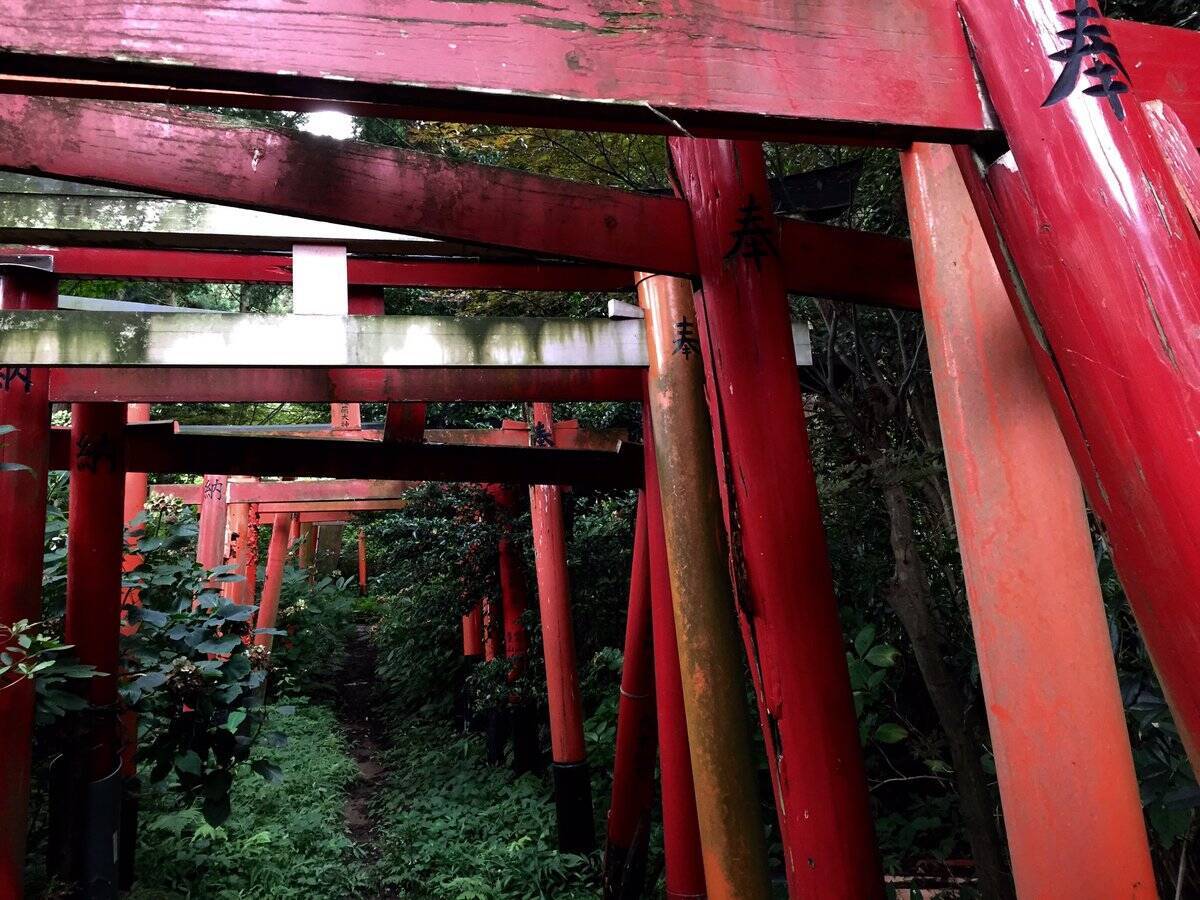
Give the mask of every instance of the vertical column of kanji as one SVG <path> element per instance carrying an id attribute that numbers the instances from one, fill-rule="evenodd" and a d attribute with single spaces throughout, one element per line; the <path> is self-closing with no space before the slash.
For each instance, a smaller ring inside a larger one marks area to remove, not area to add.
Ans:
<path id="1" fill-rule="evenodd" d="M 256 616 L 256 630 L 274 629 L 276 624 L 283 577 L 292 526 L 298 516 L 293 513 L 276 513 L 273 519 L 262 596 Z M 273 643 L 273 635 L 266 633 L 255 634 L 254 642 L 256 646 L 270 648 Z"/>
<path id="2" fill-rule="evenodd" d="M 120 730 L 118 724 L 118 675 L 124 516 L 126 405 L 119 403 L 77 403 L 72 406 L 65 630 L 65 643 L 72 645 L 81 664 L 94 666 L 101 676 L 89 680 L 86 692 L 89 703 L 75 760 L 66 768 L 61 763 L 58 774 L 74 781 L 74 789 L 67 793 L 72 810 L 64 816 L 70 823 L 65 857 L 70 875 L 89 897 L 116 897 L 117 885 L 116 855 L 120 822 Z"/>
<path id="3" fill-rule="evenodd" d="M 1200 574 L 1200 439 L 1200 223 L 1184 202 L 1136 97 L 1137 72 L 1127 73 L 1098 9 L 1086 0 L 962 0 L 961 6 L 974 54 L 1011 150 L 987 171 L 987 188 L 979 185 L 977 168 L 966 168 L 984 226 L 1000 229 L 994 252 L 1092 506 L 1104 525 L 1115 562 L 1195 768 L 1200 772 L 1200 605 L 1192 600 Z"/>
<path id="4" fill-rule="evenodd" d="M 0 648 L 8 648 L 6 628 L 24 619 L 35 623 L 41 619 L 41 590 L 50 430 L 48 392 L 50 370 L 0 365 L 0 584 Z M 18 900 L 22 893 L 32 741 L 34 695 L 32 682 L 7 683 L 0 678 L 0 900 Z M 57 280 L 50 272 L 24 265 L 0 265 L 0 311 L 50 309 L 57 307 Z"/>
<path id="5" fill-rule="evenodd" d="M 664 529 L 674 607 L 674 618 L 707 893 L 718 900 L 759 900 L 770 895 L 765 842 L 748 727 L 749 717 L 743 686 L 743 664 L 728 568 L 710 420 L 706 408 L 703 367 L 695 347 L 680 343 L 681 323 L 694 323 L 696 315 L 690 283 L 684 279 L 638 274 L 639 299 L 645 309 L 649 367 L 648 388 Z"/>
<path id="6" fill-rule="evenodd" d="M 1077 476 L 949 146 L 916 145 L 901 158 L 945 454 L 1016 885 L 1020 896 L 1053 896 L 1067 883 L 1080 897 L 1153 895 L 1154 878 L 1087 518 Z"/>
<path id="7" fill-rule="evenodd" d="M 224 564 L 226 547 L 228 489 L 228 477 L 224 475 L 204 475 L 200 500 L 196 559 L 204 567 L 211 570 Z"/>
<path id="8" fill-rule="evenodd" d="M 705 897 L 704 871 L 683 696 L 668 560 L 663 525 L 662 507 L 649 401 L 647 397 L 643 402 L 644 472 L 655 696 L 657 723 L 665 868 L 665 895 L 668 900 L 687 900 Z"/>
<path id="9" fill-rule="evenodd" d="M 655 744 L 649 565 L 645 494 L 640 493 L 638 500 L 617 722 L 611 803 L 607 823 L 604 872 L 604 889 L 606 898 L 639 898 L 643 894 L 651 808 L 653 800 Z"/>
<path id="10" fill-rule="evenodd" d="M 725 481 L 735 590 L 747 615 L 752 664 L 761 672 L 763 731 L 775 754 L 773 772 L 789 887 L 794 895 L 882 896 L 882 875 L 878 867 L 864 771 L 839 619 L 811 462 L 788 305 L 761 145 L 757 143 L 672 139 L 670 149 L 691 214 L 703 289 L 696 299 L 696 322 L 676 321 L 675 350 L 703 354 L 709 375 L 713 425 L 726 459 L 717 462 Z"/>
<path id="11" fill-rule="evenodd" d="M 561 489 L 555 485 L 535 485 L 530 488 L 532 528 L 547 680 L 559 846 L 565 852 L 588 852 L 595 846 L 592 797 L 583 730 L 582 708 L 575 654 Z M 530 433 L 530 445 L 548 447 L 554 444 L 551 404 L 535 402 Z"/>

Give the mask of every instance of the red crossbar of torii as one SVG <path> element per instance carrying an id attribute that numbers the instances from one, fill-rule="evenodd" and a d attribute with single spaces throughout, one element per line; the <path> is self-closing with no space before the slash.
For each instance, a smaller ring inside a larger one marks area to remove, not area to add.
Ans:
<path id="1" fill-rule="evenodd" d="M 80 24 L 68 0 L 46 0 L 32 17 L 17 0 L 0 3 L 0 67 L 12 92 L 159 100 L 228 105 L 235 90 L 252 106 L 305 108 L 327 99 L 359 112 L 745 138 L 813 138 L 906 145 L 915 138 L 988 145 L 1001 131 L 1012 151 L 998 160 L 959 153 L 967 188 L 1090 501 L 1107 526 L 1116 559 L 1193 759 L 1200 719 L 1194 644 L 1200 613 L 1186 599 L 1199 574 L 1195 435 L 1200 418 L 1193 336 L 1200 318 L 1200 168 L 1193 150 L 1200 128 L 1197 35 L 1131 23 L 1107 22 L 1084 0 L 912 0 L 900 10 L 863 0 L 803 0 L 784 9 L 734 0 L 716 6 L 686 0 L 666 11 L 617 19 L 586 0 L 568 0 L 549 17 L 499 4 L 458 6 L 412 0 L 401 30 L 362 0 L 265 3 L 229 16 L 221 3 L 115 3 Z M 762 248 L 712 267 L 733 197 L 752 210 L 760 150 L 727 142 L 679 149 L 690 166 L 684 206 L 541 183 L 547 201 L 523 219 L 507 212 L 532 182 L 492 172 L 486 202 L 434 161 L 404 157 L 416 179 L 395 178 L 400 153 L 367 153 L 360 166 L 328 167 L 338 156 L 261 128 L 240 143 L 202 117 L 141 120 L 105 103 L 14 99 L 0 104 L 0 165 L 73 177 L 353 222 L 341 200 L 362 195 L 378 226 L 673 275 L 700 275 L 707 294 L 697 308 L 686 282 L 647 277 L 642 283 L 650 336 L 658 341 L 652 376 L 696 389 L 695 373 L 685 368 L 695 350 L 717 386 L 786 384 L 795 372 L 721 320 L 726 299 L 755 290 L 756 318 L 781 318 L 795 272 L 830 272 L 861 289 L 845 268 L 782 253 L 761 274 Z M 1040 694 L 1004 695 L 1014 676 L 992 630 L 1002 624 L 1024 641 L 1048 633 L 1025 587 L 997 579 L 1007 559 L 988 548 L 987 521 L 962 515 L 967 576 L 1005 802 L 1039 810 L 1034 821 L 1009 821 L 1014 871 L 1022 893 L 1052 893 L 1063 883 L 1134 894 L 1153 891 L 1123 732 L 1114 716 L 1094 717 L 1088 741 L 1119 749 L 1106 763 L 1081 753 L 1082 728 L 1046 735 L 1015 720 L 1039 708 Z M 989 465 L 1029 492 L 1025 474 L 1059 451 L 1021 442 L 1023 414 L 982 449 L 954 429 L 984 433 L 957 389 L 976 376 L 1025 414 L 1044 399 L 1014 389 L 1029 373 L 1029 360 L 970 348 L 945 315 L 946 280 L 966 254 L 935 245 L 947 216 L 964 217 L 952 182 L 932 178 L 918 151 L 905 170 L 914 218 L 939 210 L 919 248 L 920 287 L 945 355 L 934 355 L 940 404 L 962 414 L 945 423 L 956 505 L 968 504 L 960 474 Z M 758 480 L 774 479 L 737 433 L 760 398 L 740 391 L 709 399 L 727 461 L 725 494 L 687 498 L 707 522 L 760 517 L 764 573 L 788 561 L 773 557 L 771 526 L 819 552 L 817 528 L 791 535 L 773 497 L 755 501 Z M 738 853 L 751 847 L 713 809 L 722 786 L 713 764 L 730 764 L 717 741 L 693 748 L 710 896 L 763 897 L 766 873 Z M 661 460 L 693 461 L 710 428 L 700 401 L 681 419 L 652 391 Z M 787 873 L 797 889 L 845 893 L 864 869 L 834 862 L 837 840 Z M 1083 783 L 1116 782 L 1120 788 L 1087 798 L 1094 820 L 1121 826 L 1065 847 L 1055 839 L 1077 830 L 1055 789 Z M 861 819 L 843 824 L 830 781 L 804 773 L 806 821 L 829 821 L 869 860 Z M 1114 678 L 1093 653 L 1088 678 L 1071 678 L 1053 708 L 1110 709 Z M 174 144 L 204 162 L 190 171 L 129 166 L 126 153 L 110 149 L 128 140 L 169 162 L 170 149 L 152 141 L 155 128 L 170 128 Z M 676 576 L 689 538 L 680 494 L 666 491 L 664 544 Z M 779 482 L 783 507 L 810 508 L 807 469 Z M 970 256 L 974 309 L 985 311 L 989 256 Z M 747 570 L 748 593 L 771 621 L 770 580 Z M 730 594 L 718 571 L 704 583 L 678 582 L 711 603 Z M 763 708 L 786 722 L 788 687 L 765 684 Z M 1037 759 L 1048 773 L 1044 785 L 1021 781 L 1021 760 Z M 330 26 L 313 48 L 307 24 L 323 11 Z M 1070 609 L 1099 615 L 1082 582 Z M 680 630 L 680 657 L 694 668 L 698 647 Z M 988 497 L 1019 521 L 1021 496 Z M 706 733 L 718 736 L 721 724 L 698 702 Z M 784 736 L 784 769 L 804 757 Z M 1058 507 L 1066 526 L 1079 530 L 1078 508 Z M 813 726 L 833 735 L 838 715 L 826 712 Z M 782 417 L 803 422 L 794 390 Z M 679 608 L 691 616 L 706 608 L 689 594 Z M 683 325 L 705 329 L 683 337 L 684 359 L 674 358 Z M 285 385 L 316 392 L 321 375 Z M 114 430 L 96 409 L 80 420 Z M 1070 475 L 1057 470 L 1061 497 L 1071 495 Z M 365 182 L 387 186 L 375 193 L 350 189 Z M 33 132 L 72 140 L 30 141 Z M 212 193 L 222 180 L 237 197 Z M 819 582 L 807 602 L 824 603 Z M 420 218 L 410 202 L 429 198 Z"/>

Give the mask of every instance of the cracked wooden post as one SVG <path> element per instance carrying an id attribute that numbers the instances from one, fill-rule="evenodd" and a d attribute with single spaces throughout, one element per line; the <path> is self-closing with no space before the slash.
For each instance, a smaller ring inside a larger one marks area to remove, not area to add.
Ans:
<path id="1" fill-rule="evenodd" d="M 702 852 L 685 715 L 669 568 L 664 532 L 660 489 L 648 395 L 643 401 L 642 415 L 652 636 L 654 659 L 655 705 L 657 716 L 666 896 L 667 900 L 693 900 L 706 896 Z"/>
<path id="2" fill-rule="evenodd" d="M 286 560 L 292 528 L 298 519 L 298 515 L 293 513 L 276 513 L 273 518 L 263 590 L 256 617 L 256 629 L 274 629 L 277 621 L 279 603 Z M 270 649 L 273 644 L 273 635 L 262 633 L 254 635 L 254 645 Z"/>
<path id="3" fill-rule="evenodd" d="M 765 840 L 750 740 L 738 630 L 728 570 L 711 428 L 706 407 L 703 370 L 699 354 L 680 352 L 678 323 L 696 321 L 691 283 L 683 279 L 638 273 L 638 294 L 646 314 L 649 397 L 672 591 L 681 677 L 707 891 L 714 900 L 766 900 L 770 895 Z"/>
<path id="4" fill-rule="evenodd" d="M 969 198 L 951 147 L 919 144 L 901 156 L 934 384 L 981 678 L 989 721 L 1014 877 L 1019 896 L 1055 896 L 1067 883 L 1078 896 L 1153 896 L 1155 881 L 1087 517 L 1077 476 Z"/>
<path id="5" fill-rule="evenodd" d="M 653 804 L 655 751 L 654 674 L 651 635 L 649 552 L 646 524 L 646 502 L 644 491 L 638 498 L 616 733 L 610 808 L 608 816 L 604 863 L 604 896 L 610 900 L 637 900 L 644 894 L 651 808 Z"/>
<path id="6" fill-rule="evenodd" d="M 1184 185 L 1200 176 L 1197 154 L 1168 160 L 1138 99 L 1139 79 L 1123 72 L 1118 45 L 1104 38 L 1106 23 L 1084 0 L 962 0 L 960 5 L 975 57 L 1011 150 L 984 170 L 964 151 L 961 160 L 978 211 L 1090 503 L 1103 524 L 1115 562 L 1194 769 L 1200 773 L 1200 663 L 1195 636 L 1200 633 L 1200 605 L 1192 599 L 1200 576 L 1200 440 L 1200 344 L 1200 196 L 1186 197 Z"/>
<path id="7" fill-rule="evenodd" d="M 759 699 L 760 723 L 768 752 L 790 893 L 882 898 L 883 881 L 877 858 L 858 729 L 808 441 L 779 246 L 779 226 L 773 214 L 761 143 L 671 139 L 669 146 L 691 214 L 703 289 L 696 296 L 696 315 L 673 323 L 675 353 L 702 355 L 709 378 L 709 401 L 731 547 L 730 569 L 745 624 L 743 632 Z"/>
<path id="8" fill-rule="evenodd" d="M 226 563 L 237 567 L 231 573 L 243 575 L 243 580 L 239 582 L 227 582 L 222 585 L 222 594 L 233 603 L 244 604 L 253 603 L 254 597 L 252 593 L 247 596 L 250 583 L 247 577 L 247 560 L 250 550 L 249 532 L 250 526 L 250 511 L 248 503 L 228 503 L 226 511 L 226 548 L 224 553 Z M 229 485 L 240 483 L 245 484 L 252 483 L 255 479 L 242 476 L 230 476 Z"/>
<path id="9" fill-rule="evenodd" d="M 561 487 L 542 484 L 530 487 L 531 515 L 538 591 L 547 681 L 559 849 L 568 852 L 589 852 L 595 845 L 593 802 L 583 729 L 583 718 L 573 632 Z M 534 403 L 529 443 L 533 446 L 552 447 L 554 443 L 552 410 L 550 403 Z"/>
<path id="10" fill-rule="evenodd" d="M 68 801 L 55 810 L 63 819 L 52 831 L 65 837 L 64 845 L 50 856 L 61 861 L 62 873 L 89 897 L 116 897 L 121 794 L 121 769 L 118 682 L 124 518 L 126 405 L 121 403 L 80 403 L 72 406 L 66 597 L 64 636 L 82 665 L 92 665 L 101 675 L 88 682 L 84 693 L 91 707 L 81 718 L 81 742 L 57 762 L 51 777 Z"/>
<path id="11" fill-rule="evenodd" d="M 50 431 L 49 382 L 50 370 L 0 365 L 0 425 L 14 429 L 0 436 L 0 521 L 6 522 L 4 538 L 0 543 L 0 632 L 21 620 L 36 622 L 42 618 L 41 594 Z M 32 744 L 34 693 L 31 681 L 12 684 L 0 682 L 0 828 L 0 900 L 18 900 L 22 896 Z M 47 270 L 30 265 L 0 264 L 0 310 L 53 309 L 57 306 L 57 278 Z"/>

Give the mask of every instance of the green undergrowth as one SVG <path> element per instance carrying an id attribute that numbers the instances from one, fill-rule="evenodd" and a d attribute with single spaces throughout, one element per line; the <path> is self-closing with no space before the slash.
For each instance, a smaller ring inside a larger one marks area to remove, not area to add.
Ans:
<path id="1" fill-rule="evenodd" d="M 560 853 L 555 848 L 555 816 L 548 779 L 528 774 L 515 779 L 506 768 L 487 767 L 481 738 L 454 736 L 444 718 L 433 719 L 419 713 L 392 726 L 385 763 L 390 773 L 372 805 L 373 819 L 381 825 L 377 844 L 382 853 L 375 872 L 382 886 L 400 897 L 424 900 L 592 900 L 599 896 L 599 853 L 589 856 Z"/>
<path id="2" fill-rule="evenodd" d="M 207 826 L 198 808 L 179 809 L 164 792 L 143 795 L 138 852 L 138 880 L 130 900 L 262 898 L 341 898 L 357 896 L 370 880 L 370 869 L 344 831 L 343 806 L 348 789 L 358 777 L 357 765 L 347 755 L 334 714 L 324 707 L 298 702 L 292 715 L 285 714 L 294 707 L 272 706 L 267 729 L 286 736 L 286 746 L 270 749 L 271 759 L 282 769 L 282 779 L 272 784 L 243 766 L 236 777 L 232 794 L 232 816 L 219 828 Z"/>

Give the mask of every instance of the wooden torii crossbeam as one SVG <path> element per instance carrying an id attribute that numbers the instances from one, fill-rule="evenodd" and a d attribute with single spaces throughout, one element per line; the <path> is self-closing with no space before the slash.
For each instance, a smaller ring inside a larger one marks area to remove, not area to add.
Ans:
<path id="1" fill-rule="evenodd" d="M 692 0 L 659 10 L 567 0 L 548 12 L 517 5 L 447 5 L 436 0 L 407 2 L 402 15 L 384 16 L 367 1 L 309 0 L 300 9 L 284 3 L 262 4 L 231 15 L 221 5 L 198 0 L 111 4 L 80 21 L 73 0 L 42 0 L 33 16 L 21 0 L 0 3 L 0 71 L 17 76 L 7 88 L 15 93 L 151 99 L 213 105 L 312 109 L 312 99 L 350 101 L 359 115 L 532 124 L 566 128 L 791 139 L 816 137 L 904 142 L 916 137 L 958 141 L 996 130 L 979 88 L 955 3 L 940 0 L 912 0 L 898 9 L 871 0 L 807 0 L 782 7 L 732 0 L 718 7 Z M 1200 113 L 1200 100 L 1189 90 L 1200 70 L 1200 37 L 1176 30 L 1114 20 L 1111 31 L 1143 96 L 1167 100 L 1191 123 Z M 314 45 L 312 23 L 319 20 L 321 40 Z M 391 109 L 369 111 L 371 104 L 387 104 Z M 183 89 L 183 96 L 155 88 Z"/>

